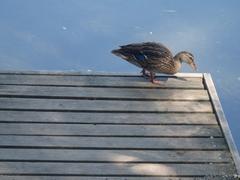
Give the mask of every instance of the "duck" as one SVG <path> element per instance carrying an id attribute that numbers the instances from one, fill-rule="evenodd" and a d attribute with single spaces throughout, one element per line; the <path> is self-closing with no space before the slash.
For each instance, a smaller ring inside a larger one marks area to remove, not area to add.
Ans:
<path id="1" fill-rule="evenodd" d="M 149 77 L 151 82 L 154 84 L 160 84 L 160 81 L 156 80 L 156 73 L 168 74 L 172 75 L 175 74 L 180 71 L 182 64 L 182 63 L 186 63 L 191 66 L 191 67 L 194 71 L 198 70 L 194 60 L 194 55 L 191 53 L 186 51 L 182 51 L 178 53 L 174 56 L 171 52 L 167 47 L 160 43 L 154 42 L 143 42 L 141 43 L 135 43 L 124 45 L 119 46 L 119 49 L 115 49 L 111 51 L 111 53 L 142 69 L 141 73 L 145 77 Z"/>

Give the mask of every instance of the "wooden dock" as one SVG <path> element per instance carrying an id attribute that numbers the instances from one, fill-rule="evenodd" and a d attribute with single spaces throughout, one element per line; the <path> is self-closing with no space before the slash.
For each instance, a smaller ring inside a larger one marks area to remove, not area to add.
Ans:
<path id="1" fill-rule="evenodd" d="M 125 180 L 165 180 L 236 179 L 240 172 L 240 163 L 239 156 L 210 75 L 206 74 L 179 74 L 175 77 L 171 76 L 158 76 L 163 81 L 161 85 L 153 85 L 143 78 L 136 75 L 126 74 L 92 74 L 53 72 L 0 72 L 0 180 Z"/>

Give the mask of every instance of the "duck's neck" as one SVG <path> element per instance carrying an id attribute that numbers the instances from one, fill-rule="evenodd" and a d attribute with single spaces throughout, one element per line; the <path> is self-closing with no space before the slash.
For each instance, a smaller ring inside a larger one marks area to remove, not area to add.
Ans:
<path id="1" fill-rule="evenodd" d="M 181 57 L 181 54 L 176 54 L 173 59 L 174 60 L 174 64 L 176 73 L 180 71 L 179 70 L 181 69 L 182 62 L 181 59 L 180 55 Z"/>

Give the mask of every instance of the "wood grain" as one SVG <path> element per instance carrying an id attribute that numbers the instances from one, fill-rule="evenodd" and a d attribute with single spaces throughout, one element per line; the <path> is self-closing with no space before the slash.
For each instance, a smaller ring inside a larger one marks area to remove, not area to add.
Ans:
<path id="1" fill-rule="evenodd" d="M 144 177 L 139 176 L 137 177 L 126 176 L 122 177 L 118 176 L 119 177 L 113 176 L 76 176 L 71 175 L 69 176 L 63 175 L 65 176 L 57 175 L 45 176 L 31 175 L 23 176 L 25 175 L 18 176 L 20 175 L 3 175 L 5 176 L 1 176 L 1 180 L 80 180 L 78 179 L 83 180 L 201 180 L 200 178 L 192 177 L 154 177 L 150 176 Z M 226 180 L 224 179 L 211 179 L 214 180 Z"/>
<path id="2" fill-rule="evenodd" d="M 20 86 L 0 85 L 0 97 L 29 97 L 46 98 L 77 99 L 85 98 L 86 99 L 119 99 L 156 100 L 209 100 L 208 94 L 206 90 L 199 90 L 167 89 L 152 89 L 130 88 L 121 89 L 117 88 L 100 88 L 78 87 L 59 87 L 37 86 Z"/>
<path id="3" fill-rule="evenodd" d="M 189 136 L 198 137 L 223 137 L 220 128 L 216 125 L 205 126 L 195 125 L 106 125 L 84 124 L 30 124 L 22 123 L 14 124 L 2 123 L 0 127 L 0 135 L 8 134 L 11 135 L 53 135 L 70 136 L 68 135 L 75 136 L 141 136 L 145 137 L 152 136 L 163 136 L 167 137 L 176 136 L 185 137 L 183 136 L 191 137 Z"/>
<path id="4" fill-rule="evenodd" d="M 109 74 L 105 73 L 89 74 L 78 72 L 67 73 L 59 72 L 7 72 L 0 72 L 0 180 L 74 180 L 78 179 L 85 180 L 154 180 L 158 179 L 167 180 L 196 180 L 200 178 L 207 178 L 219 180 L 226 176 L 232 178 L 236 171 L 232 158 L 236 161 L 236 155 L 231 148 L 229 131 L 226 131 L 226 123 L 222 117 L 223 112 L 218 99 L 209 75 L 204 74 L 177 74 L 173 76 L 157 76 L 163 82 L 159 85 L 152 84 L 147 80 L 135 74 Z"/>
<path id="5" fill-rule="evenodd" d="M 212 112 L 212 107 L 209 101 L 124 101 L 102 100 L 77 100 L 55 99 L 32 99 L 26 98 L 28 99 L 16 98 L 0 98 L 0 110 L 34 110 L 39 111 L 37 110 L 70 111 L 106 111 L 110 112 L 114 111 L 139 112 Z"/>
<path id="6" fill-rule="evenodd" d="M 82 112 L 32 112 L 27 110 L 25 111 L 0 111 L 0 122 L 2 123 L 6 122 L 11 123 L 48 123 L 46 124 L 53 123 L 57 123 L 66 124 L 70 123 L 75 124 L 140 124 L 150 125 L 148 124 L 156 125 L 160 124 L 161 125 L 173 124 L 198 125 L 196 124 L 203 125 L 218 125 L 215 115 L 212 113 L 115 113 L 111 112 L 107 113 L 102 113 L 94 112 L 96 113 Z"/>
<path id="7" fill-rule="evenodd" d="M 240 174 L 240 159 L 239 155 L 238 150 L 234 142 L 230 129 L 227 121 L 223 110 L 219 99 L 214 85 L 210 74 L 204 74 L 204 82 L 205 82 L 209 92 L 211 99 L 212 102 L 214 106 L 214 110 L 216 113 L 216 115 L 220 124 L 225 137 L 228 144 L 230 150 L 232 154 L 233 158 L 238 174 Z"/>
<path id="8" fill-rule="evenodd" d="M 206 175 L 220 175 L 233 174 L 234 165 L 229 164 L 194 164 L 194 166 L 191 164 L 167 164 L 137 163 L 75 163 L 42 163 L 18 162 L 0 162 L 0 174 L 39 174 L 37 175 L 46 174 L 51 174 L 58 175 L 56 174 L 77 175 L 124 175 L 128 175 L 151 176 L 157 176 L 180 175 L 193 175 L 197 176 Z"/>
<path id="9" fill-rule="evenodd" d="M 148 137 L 142 138 L 144 137 L 76 137 L 54 136 L 20 136 L 1 135 L 0 143 L 0 147 L 17 147 L 22 148 L 26 147 L 33 148 L 66 148 L 78 149 L 82 148 L 93 149 L 154 149 L 158 150 L 163 149 L 173 149 L 171 150 L 180 149 L 184 149 L 189 150 L 193 149 L 208 150 L 216 150 L 227 149 L 226 143 L 223 138 L 168 138 Z"/>
<path id="10" fill-rule="evenodd" d="M 177 151 L 165 150 L 163 151 L 159 150 L 155 151 L 149 150 L 96 150 L 87 149 L 89 150 L 79 149 L 73 149 L 75 150 L 67 149 L 21 149 L 9 148 L 5 149 L 0 147 L 0 159 L 6 161 L 30 161 L 53 162 L 108 162 L 152 162 L 159 163 L 163 162 L 180 163 L 191 163 L 195 162 L 210 163 L 227 163 L 232 161 L 231 154 L 227 151 Z"/>
<path id="11" fill-rule="evenodd" d="M 162 85 L 158 85 L 150 83 L 149 81 L 142 77 L 130 76 L 123 77 L 119 76 L 114 77 L 104 76 L 73 76 L 57 75 L 59 76 L 41 75 L 38 76 L 34 75 L 16 75 L 2 74 L 0 77 L 0 84 L 5 85 L 40 85 L 63 86 L 85 86 L 94 87 L 98 86 L 105 87 L 131 87 L 150 88 L 154 87 L 161 88 L 170 88 L 199 89 L 203 89 L 202 78 L 175 78 L 161 77 L 158 79 L 162 81 Z"/>

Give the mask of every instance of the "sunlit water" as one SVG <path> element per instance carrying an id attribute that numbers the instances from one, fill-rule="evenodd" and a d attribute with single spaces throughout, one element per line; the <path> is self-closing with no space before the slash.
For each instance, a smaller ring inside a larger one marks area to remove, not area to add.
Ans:
<path id="1" fill-rule="evenodd" d="M 240 149 L 240 101 L 240 54 L 240 32 L 240 0 L 225 1 L 213 0 L 180 0 L 84 0 L 0 0 L 0 70 L 64 70 L 85 71 L 90 70 L 95 71 L 118 72 L 138 72 L 139 69 L 111 55 L 109 51 L 119 45 L 133 42 L 154 41 L 161 42 L 170 48 L 174 54 L 181 50 L 186 50 L 192 52 L 195 56 L 199 72 L 210 72 L 214 80 L 226 115 L 236 143 L 239 149 Z M 182 71 L 187 72 L 191 71 L 189 67 L 184 67 Z"/>

